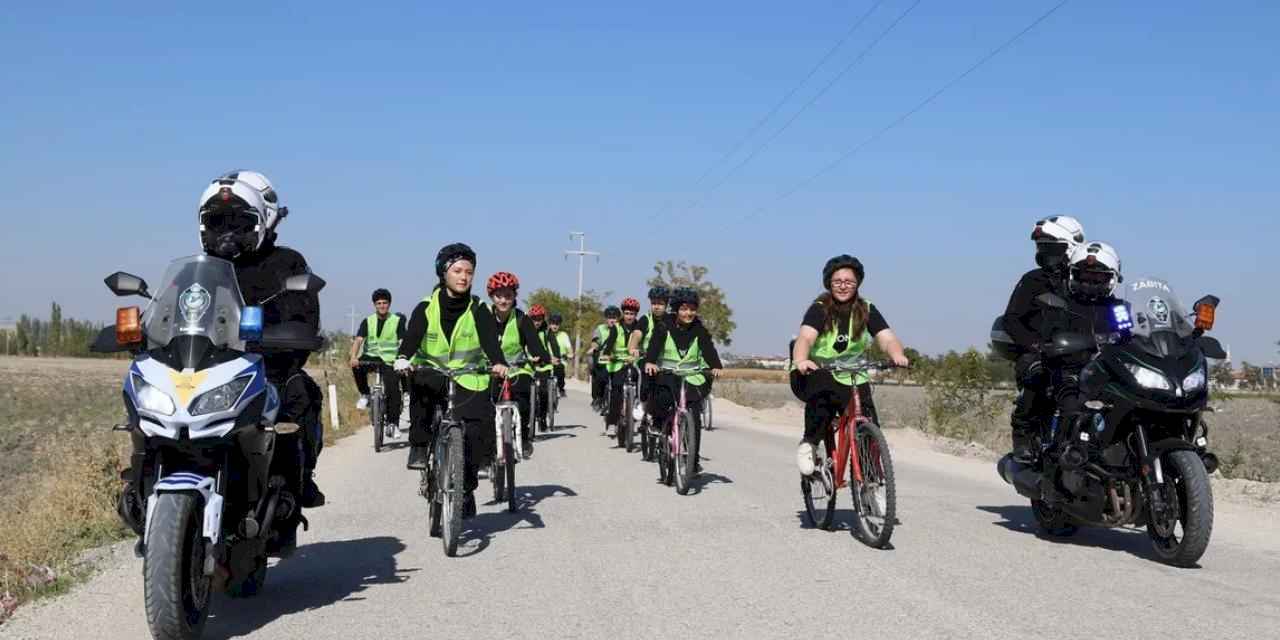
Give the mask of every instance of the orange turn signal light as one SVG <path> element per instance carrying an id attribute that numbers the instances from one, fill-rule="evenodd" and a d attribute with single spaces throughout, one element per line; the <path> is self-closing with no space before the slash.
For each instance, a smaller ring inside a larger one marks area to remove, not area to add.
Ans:
<path id="1" fill-rule="evenodd" d="M 140 318 L 140 309 L 137 305 L 128 307 L 122 307 L 117 310 L 116 321 L 116 339 L 118 344 L 125 345 L 134 344 L 142 342 L 143 333 Z"/>
<path id="2" fill-rule="evenodd" d="M 1207 331 L 1212 329 L 1214 325 L 1216 316 L 1216 307 L 1209 304 L 1201 304 L 1196 306 L 1196 313 L 1195 328 L 1202 331 Z"/>

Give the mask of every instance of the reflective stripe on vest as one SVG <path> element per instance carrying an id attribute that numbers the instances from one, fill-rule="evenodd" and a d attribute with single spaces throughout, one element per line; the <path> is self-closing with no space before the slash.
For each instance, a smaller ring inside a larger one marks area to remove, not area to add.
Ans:
<path id="1" fill-rule="evenodd" d="M 487 361 L 480 344 L 473 310 L 475 299 L 469 301 L 466 311 L 458 318 L 451 336 L 447 340 L 443 334 L 440 310 L 441 291 L 438 287 L 431 295 L 423 300 L 428 303 L 425 313 L 429 325 L 411 362 L 418 365 L 427 364 L 439 368 L 456 370 L 472 366 L 481 366 Z M 482 391 L 488 388 L 490 380 L 489 374 L 467 374 L 456 379 L 459 385 L 471 391 Z"/>
<path id="2" fill-rule="evenodd" d="M 675 369 L 693 369 L 707 367 L 701 354 L 699 342 L 696 335 L 684 355 L 680 353 L 670 331 L 667 332 L 661 363 L 662 368 Z M 689 384 L 700 386 L 706 383 L 705 374 L 699 374 L 685 378 Z"/>
<path id="3" fill-rule="evenodd" d="M 820 333 L 813 346 L 810 353 L 810 359 L 820 366 L 845 365 L 854 363 L 862 358 L 871 342 L 871 337 L 865 327 L 856 339 L 851 339 L 843 352 L 836 351 L 835 346 L 839 334 L 834 328 Z M 845 385 L 862 384 L 869 382 L 869 375 L 860 372 L 855 380 L 852 374 L 848 372 L 833 372 L 833 378 L 838 382 Z M 849 318 L 846 335 L 851 334 L 853 326 L 852 312 Z M 864 300 L 870 310 L 871 302 Z"/>
<path id="4" fill-rule="evenodd" d="M 384 321 L 382 332 L 377 332 L 378 318 L 376 314 L 369 316 L 366 320 L 366 336 L 363 349 L 364 355 L 378 358 L 387 364 L 394 363 L 399 347 L 399 340 L 396 335 L 400 320 L 399 316 L 393 313 Z"/>

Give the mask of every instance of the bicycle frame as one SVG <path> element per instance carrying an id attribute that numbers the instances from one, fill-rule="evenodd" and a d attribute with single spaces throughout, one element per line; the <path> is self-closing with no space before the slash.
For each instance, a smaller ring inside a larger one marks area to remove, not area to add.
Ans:
<path id="1" fill-rule="evenodd" d="M 848 484 L 845 478 L 846 464 L 852 463 L 853 478 L 859 483 L 863 482 L 861 464 L 856 447 L 852 446 L 852 435 L 858 426 L 871 421 L 863 414 L 860 397 L 856 385 L 852 388 L 850 401 L 843 415 L 837 420 L 836 435 L 837 444 L 835 462 L 835 488 L 843 488 Z"/>
<path id="2" fill-rule="evenodd" d="M 504 433 L 502 420 L 495 419 L 495 430 L 497 450 L 495 460 L 500 463 L 507 463 L 503 457 L 504 453 L 501 445 L 509 441 L 513 444 L 513 456 L 516 462 L 523 459 L 522 446 L 522 425 L 517 405 L 511 398 L 510 389 L 511 378 L 507 376 L 503 380 L 498 402 L 495 404 L 496 418 L 501 415 L 501 411 L 505 409 L 512 411 L 512 429 L 513 433 L 509 435 Z M 536 410 L 536 399 L 530 411 Z"/>

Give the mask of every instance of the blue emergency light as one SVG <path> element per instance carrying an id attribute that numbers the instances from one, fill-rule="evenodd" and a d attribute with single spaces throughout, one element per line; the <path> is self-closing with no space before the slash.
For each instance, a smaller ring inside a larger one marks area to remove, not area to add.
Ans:
<path id="1" fill-rule="evenodd" d="M 1114 327 L 1116 331 L 1126 333 L 1132 330 L 1134 325 L 1128 304 L 1120 304 L 1113 307 L 1113 313 Z"/>
<path id="2" fill-rule="evenodd" d="M 256 306 L 247 306 L 242 309 L 240 317 L 239 330 L 239 339 L 246 342 L 254 342 L 262 340 L 263 328 L 263 311 L 262 307 Z"/>

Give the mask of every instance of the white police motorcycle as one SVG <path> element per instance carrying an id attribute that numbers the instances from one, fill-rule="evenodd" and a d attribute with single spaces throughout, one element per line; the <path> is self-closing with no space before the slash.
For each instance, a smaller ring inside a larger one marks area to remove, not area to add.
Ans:
<path id="1" fill-rule="evenodd" d="M 267 379 L 261 352 L 277 349 L 318 350 L 324 342 L 311 327 L 273 326 L 264 333 L 262 307 L 245 307 L 232 263 L 200 254 L 176 260 L 166 270 L 159 293 L 153 298 L 142 278 L 118 271 L 105 282 L 116 295 L 139 295 L 151 300 L 144 311 L 135 306 L 118 309 L 116 326 L 104 328 L 93 348 L 97 351 L 131 351 L 135 356 L 125 377 L 123 393 L 128 422 L 115 428 L 130 433 L 135 450 L 129 471 L 136 517 L 122 505 L 121 514 L 140 536 L 139 550 L 144 560 L 145 609 L 151 631 L 157 640 L 199 638 L 208 614 L 213 593 L 220 589 L 234 597 L 254 597 L 263 586 L 267 571 L 267 557 L 279 535 L 279 526 L 305 524 L 299 504 L 302 486 L 302 440 L 297 423 L 275 423 L 281 404 L 277 390 Z M 283 291 L 316 293 L 326 284 L 319 277 L 307 274 L 289 278 Z"/>

